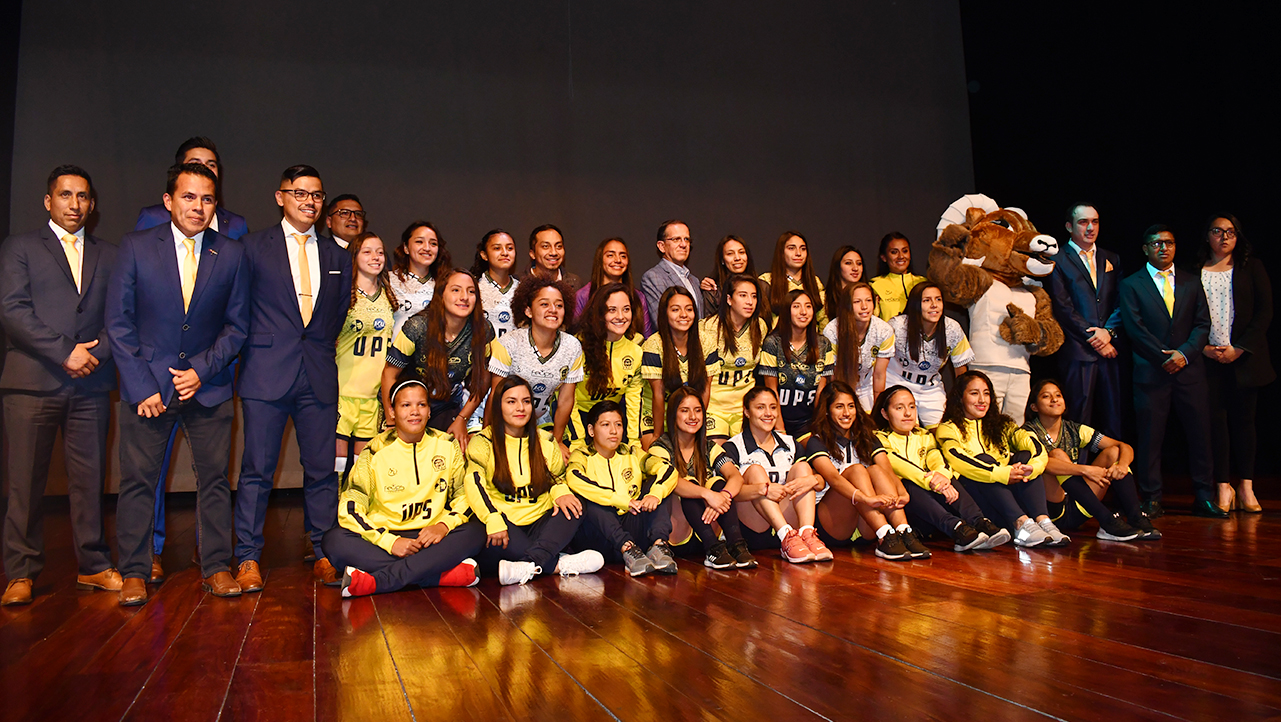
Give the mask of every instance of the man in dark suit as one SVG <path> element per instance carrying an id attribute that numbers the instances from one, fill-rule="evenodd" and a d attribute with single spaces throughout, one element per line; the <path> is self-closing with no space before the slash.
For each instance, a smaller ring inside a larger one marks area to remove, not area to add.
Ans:
<path id="1" fill-rule="evenodd" d="M 680 285 L 685 287 L 693 296 L 697 318 L 702 318 L 705 312 L 699 279 L 685 266 L 689 259 L 691 244 L 690 231 L 687 225 L 678 220 L 668 220 L 660 224 L 657 235 L 657 251 L 661 261 L 646 271 L 641 278 L 640 291 L 644 295 L 651 323 L 657 328 L 658 313 L 665 312 L 659 308 L 662 295 L 670 287 Z"/>
<path id="2" fill-rule="evenodd" d="M 1163 515 L 1160 503 L 1162 491 L 1161 452 L 1168 414 L 1172 401 L 1185 432 L 1195 496 L 1194 515 L 1226 519 L 1228 515 L 1214 506 L 1207 388 L 1201 351 L 1207 342 L 1210 326 L 1207 301 L 1198 276 L 1174 269 L 1175 241 L 1173 233 L 1164 225 L 1153 225 L 1144 232 L 1144 251 L 1148 260 L 1143 269 L 1123 280 L 1121 288 L 1122 319 L 1133 349 L 1134 369 L 1134 400 L 1138 425 L 1135 477 L 1143 500 L 1144 512 L 1153 518 Z"/>
<path id="3" fill-rule="evenodd" d="M 218 180 L 220 196 L 222 163 L 215 144 L 212 140 L 206 137 L 197 136 L 189 139 L 180 145 L 175 155 L 175 164 L 180 165 L 193 162 L 202 164 L 210 169 Z M 210 222 L 210 229 L 236 241 L 248 233 L 247 223 L 243 217 L 218 205 Z M 163 203 L 141 209 L 135 227 L 136 231 L 145 230 L 170 223 L 170 212 Z"/>
<path id="4" fill-rule="evenodd" d="M 1094 426 L 1111 438 L 1121 438 L 1121 395 L 1118 351 L 1114 343 L 1122 326 L 1118 301 L 1118 288 L 1122 277 L 1118 254 L 1096 246 L 1099 230 L 1099 215 L 1092 205 L 1080 203 L 1069 208 L 1065 225 L 1071 236 L 1050 277 L 1048 287 L 1054 314 L 1064 331 L 1065 343 L 1057 354 L 1061 381 L 1067 394 L 1068 418 Z"/>
<path id="5" fill-rule="evenodd" d="M 353 194 L 341 194 L 331 200 L 325 209 L 326 218 L 325 225 L 330 235 L 341 248 L 345 249 L 367 228 L 366 213 L 359 198 Z"/>
<path id="6" fill-rule="evenodd" d="M 263 588 L 259 561 L 264 545 L 263 526 L 286 423 L 293 420 L 303 468 L 306 521 L 316 557 L 315 574 L 327 584 L 339 583 L 334 568 L 324 557 L 320 547 L 322 535 L 337 523 L 338 479 L 333 462 L 336 439 L 338 390 L 335 345 L 351 300 L 351 255 L 329 237 L 319 236 L 315 227 L 326 197 L 317 170 L 301 164 L 284 170 L 275 198 L 284 215 L 281 223 L 244 237 L 251 273 L 251 314 L 249 339 L 242 353 L 239 381 L 245 438 L 236 505 L 237 556 L 240 562 L 237 578 L 245 592 Z"/>
<path id="7" fill-rule="evenodd" d="M 233 519 L 228 472 L 234 411 L 232 403 L 233 361 L 248 335 L 248 264 L 243 244 L 208 229 L 216 204 L 216 177 L 204 164 L 192 163 L 171 167 L 164 201 L 171 214 L 170 224 L 125 235 L 108 295 L 108 333 L 120 373 L 121 403 L 119 416 L 121 483 L 117 511 L 117 537 L 124 583 L 120 597 L 121 605 L 137 605 L 147 601 L 146 581 L 151 577 L 153 513 L 161 463 L 174 426 L 181 422 L 192 453 L 196 477 L 201 569 L 204 589 L 218 596 L 237 596 L 242 592 L 231 575 Z"/>
<path id="8" fill-rule="evenodd" d="M 115 367 L 103 324 L 108 281 L 115 263 L 117 248 L 87 233 L 84 226 L 95 205 L 91 179 L 84 170 L 70 165 L 56 168 L 48 178 L 44 202 L 51 220 L 38 230 L 8 238 L 0 249 L 0 316 L 7 338 L 7 358 L 0 380 L 5 428 L 9 446 L 6 464 L 10 490 L 3 531 L 4 567 L 9 582 L 0 602 L 6 605 L 31 603 L 34 581 L 44 566 L 42 504 L 54 442 L 60 429 L 63 435 L 73 539 L 78 565 L 78 586 L 119 591 L 122 578 L 112 566 L 102 524 L 102 500 L 110 409 L 109 393 L 116 385 Z"/>

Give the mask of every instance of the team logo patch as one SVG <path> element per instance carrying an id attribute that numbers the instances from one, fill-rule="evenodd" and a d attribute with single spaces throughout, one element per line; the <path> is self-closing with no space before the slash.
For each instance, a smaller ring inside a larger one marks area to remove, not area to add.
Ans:
<path id="1" fill-rule="evenodd" d="M 926 457 L 926 450 L 923 448 L 918 449 L 918 453 L 919 459 L 923 462 Z"/>
<path id="2" fill-rule="evenodd" d="M 739 357 L 735 359 L 734 365 L 737 367 L 744 367 L 746 364 L 746 359 L 743 357 Z"/>
<path id="3" fill-rule="evenodd" d="M 633 476 L 633 470 L 630 468 L 625 468 L 622 473 L 622 477 L 624 481 L 630 481 Z"/>
<path id="4" fill-rule="evenodd" d="M 443 479 L 438 479 L 435 486 L 435 490 L 439 493 L 443 493 L 448 491 L 449 485 L 447 481 Z"/>
<path id="5" fill-rule="evenodd" d="M 625 369 L 629 369 L 633 366 L 634 362 L 633 357 L 627 356 L 629 357 L 624 357 L 623 362 L 622 362 Z"/>
<path id="6" fill-rule="evenodd" d="M 450 365 L 457 366 L 462 364 L 462 359 L 458 357 L 450 357 L 447 362 Z"/>
<path id="7" fill-rule="evenodd" d="M 363 322 L 359 319 L 353 319 L 353 320 L 350 326 L 351 330 L 358 333 L 363 329 Z"/>
<path id="8" fill-rule="evenodd" d="M 502 323 L 506 323 L 510 322 L 511 318 L 510 312 L 506 311 L 500 311 L 498 314 L 498 320 Z"/>
<path id="9" fill-rule="evenodd" d="M 926 361 L 922 361 L 918 363 L 918 369 L 922 371 L 927 371 L 930 367 L 930 362 Z"/>
<path id="10" fill-rule="evenodd" d="M 540 382 L 534 385 L 533 390 L 534 394 L 543 394 L 546 390 L 546 385 Z"/>
<path id="11" fill-rule="evenodd" d="M 378 331 L 384 330 L 386 326 L 386 321 L 382 317 L 374 319 L 373 325 L 374 329 Z"/>
<path id="12" fill-rule="evenodd" d="M 709 431 L 713 431 L 715 427 L 715 422 L 709 415 L 705 420 L 705 428 Z"/>
<path id="13" fill-rule="evenodd" d="M 384 487 L 385 491 L 392 492 L 399 492 L 404 491 L 404 487 L 400 485 L 386 485 Z"/>
<path id="14" fill-rule="evenodd" d="M 568 366 L 563 366 L 560 370 L 560 379 L 563 383 L 566 379 L 568 374 Z"/>
<path id="15" fill-rule="evenodd" d="M 799 375 L 795 377 L 795 382 L 798 384 L 804 384 L 805 382 L 805 378 L 803 375 Z"/>
<path id="16" fill-rule="evenodd" d="M 441 456 L 438 455 L 433 458 L 432 463 L 434 468 L 438 470 L 444 470 L 446 467 L 445 459 Z"/>

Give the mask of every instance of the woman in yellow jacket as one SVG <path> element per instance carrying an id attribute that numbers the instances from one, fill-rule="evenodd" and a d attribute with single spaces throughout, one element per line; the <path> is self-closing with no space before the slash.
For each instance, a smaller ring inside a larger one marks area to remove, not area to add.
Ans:
<path id="1" fill-rule="evenodd" d="M 621 283 L 610 283 L 599 287 L 590 297 L 579 320 L 578 336 L 583 348 L 585 380 L 575 386 L 574 405 L 567 433 L 571 450 L 585 448 L 587 442 L 584 418 L 597 403 L 606 400 L 618 402 L 624 411 L 625 433 L 623 439 L 629 442 L 639 442 L 643 379 L 641 338 L 630 335 L 634 326 L 633 320 L 642 312 L 632 306 L 634 293 Z"/>
<path id="2" fill-rule="evenodd" d="M 601 552 L 608 562 L 622 561 L 631 577 L 656 572 L 677 574 L 677 566 L 667 540 L 672 532 L 672 492 L 678 480 L 671 465 L 658 457 L 649 455 L 636 444 L 624 444 L 624 421 L 620 405 L 612 399 L 596 402 L 583 418 L 587 441 L 585 447 L 572 451 L 568 466 L 567 480 L 570 489 L 582 498 L 584 520 L 575 544 Z"/>
<path id="3" fill-rule="evenodd" d="M 324 535 L 322 545 L 325 556 L 344 572 L 341 595 L 347 597 L 394 591 L 407 586 L 471 586 L 477 582 L 475 556 L 484 544 L 484 528 L 471 518 L 462 488 L 465 466 L 459 446 L 448 433 L 427 428 L 431 406 L 425 384 L 414 377 L 400 381 L 390 393 L 394 429 L 372 438 L 362 451 L 339 498 L 338 525 Z"/>
<path id="4" fill-rule="evenodd" d="M 932 528 L 952 538 L 954 552 L 993 548 L 1010 541 L 1010 534 L 983 516 L 983 512 L 965 489 L 953 482 L 953 472 L 948 466 L 934 436 L 919 425 L 913 393 L 904 386 L 894 386 L 881 393 L 871 414 L 878 427 L 876 433 L 887 453 L 890 465 L 911 499 L 905 510 L 914 527 Z"/>
<path id="5" fill-rule="evenodd" d="M 1041 477 L 1047 465 L 1048 453 L 1042 443 L 1032 434 L 1018 427 L 1010 417 L 1001 413 L 993 402 L 995 397 L 989 378 L 980 371 L 968 371 L 958 377 L 947 397 L 943 420 L 934 431 L 947 463 L 959 476 L 960 485 L 967 490 L 987 516 L 1013 532 L 1015 543 L 1020 546 L 1062 546 L 1070 543 L 1070 538 L 1060 532 L 1048 516 L 1045 487 Z"/>
<path id="6" fill-rule="evenodd" d="M 537 575 L 554 572 L 564 576 L 596 572 L 604 565 L 602 555 L 591 550 L 575 554 L 562 554 L 578 530 L 583 505 L 565 483 L 565 462 L 551 434 L 538 426 L 532 392 L 527 381 L 513 375 L 500 379 L 492 394 L 488 412 L 489 421 L 485 429 L 472 437 L 467 449 L 466 496 L 473 512 L 486 529 L 487 538 L 481 564 L 487 570 L 496 565 L 501 584 L 524 584 Z"/>

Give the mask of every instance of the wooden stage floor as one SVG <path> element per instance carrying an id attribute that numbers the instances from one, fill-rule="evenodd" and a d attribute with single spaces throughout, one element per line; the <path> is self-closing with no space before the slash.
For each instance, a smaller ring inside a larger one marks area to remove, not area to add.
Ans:
<path id="1" fill-rule="evenodd" d="M 1068 549 L 955 554 L 936 543 L 933 560 L 903 564 L 878 560 L 867 547 L 839 552 L 833 564 L 794 566 L 763 552 L 758 571 L 715 572 L 683 559 L 679 576 L 630 579 L 616 566 L 580 579 L 541 578 L 525 587 L 503 588 L 489 578 L 473 589 L 421 590 L 343 601 L 335 589 L 315 585 L 301 557 L 301 497 L 278 493 L 269 516 L 266 590 L 232 601 L 201 593 L 197 571 L 190 563 L 194 504 L 175 494 L 165 564 L 169 576 L 143 608 L 120 608 L 114 594 L 75 591 L 65 502 L 54 501 L 46 525 L 52 549 L 33 606 L 0 609 L 0 720 L 554 720 L 748 720 L 867 719 L 1007 720 L 1264 719 L 1281 715 L 1281 511 L 1211 522 L 1177 513 L 1189 500 L 1173 499 L 1175 513 L 1158 522 L 1166 539 L 1147 545 L 1106 543 L 1079 532 Z"/>

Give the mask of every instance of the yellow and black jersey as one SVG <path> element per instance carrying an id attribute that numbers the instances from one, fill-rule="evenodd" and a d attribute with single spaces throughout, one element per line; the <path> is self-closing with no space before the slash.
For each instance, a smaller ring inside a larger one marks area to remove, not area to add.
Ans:
<path id="1" fill-rule="evenodd" d="M 388 552 L 398 536 L 390 532 L 421 529 L 441 522 L 451 531 L 469 518 L 468 504 L 463 488 L 465 464 L 457 443 L 449 434 L 427 428 L 423 439 L 414 443 L 405 442 L 392 430 L 373 438 L 360 454 L 340 496 L 338 518 L 340 525 Z"/>
<path id="2" fill-rule="evenodd" d="M 640 423 L 642 435 L 651 432 L 655 427 L 653 416 L 653 391 L 651 381 L 663 379 L 663 364 L 664 360 L 662 340 L 656 332 L 648 337 L 642 345 L 642 397 Z M 719 362 L 716 352 L 710 349 L 715 344 L 701 337 L 704 354 L 703 361 L 710 384 L 719 370 Z M 688 358 L 679 355 L 678 364 L 681 382 L 688 382 L 689 376 Z"/>
<path id="3" fill-rule="evenodd" d="M 707 462 L 707 479 L 698 479 L 689 473 L 683 474 L 678 470 L 679 466 L 674 460 L 676 455 L 675 445 L 669 433 L 664 432 L 651 446 L 649 450 L 650 455 L 672 466 L 675 471 L 674 476 L 684 479 L 692 483 L 710 488 L 720 481 L 724 479 L 722 471 L 726 465 L 736 469 L 730 457 L 718 443 L 708 440 L 706 450 Z"/>
<path id="4" fill-rule="evenodd" d="M 473 335 L 477 331 L 469 318 L 454 339 L 446 344 L 446 379 L 450 387 L 448 397 L 430 399 L 431 411 L 434 418 L 451 406 L 460 407 L 467 402 L 469 395 L 468 385 L 473 363 L 486 363 L 485 359 L 473 359 L 472 347 Z M 407 318 L 387 354 L 387 363 L 398 368 L 411 367 L 420 378 L 426 378 L 428 342 L 427 317 L 421 313 Z M 485 350 L 487 354 L 495 337 L 493 329 L 486 322 L 480 331 L 485 334 Z"/>
<path id="5" fill-rule="evenodd" d="M 625 440 L 637 440 L 639 436 L 643 381 L 641 373 L 642 359 L 642 349 L 634 340 L 624 337 L 617 341 L 605 343 L 611 378 L 609 385 L 601 392 L 594 394 L 589 391 L 590 378 L 585 374 L 584 380 L 575 386 L 575 406 L 567 432 L 568 440 L 576 445 L 586 443 L 585 425 L 582 419 L 596 403 L 606 400 L 618 402 L 624 408 Z"/>
<path id="6" fill-rule="evenodd" d="M 777 334 L 769 334 L 762 344 L 760 358 L 757 368 L 759 377 L 777 377 L 780 411 L 789 434 L 799 434 L 807 430 L 811 421 L 820 378 L 833 376 L 835 361 L 834 347 L 825 336 L 818 335 L 814 363 L 808 363 L 809 348 L 796 349 Z"/>
<path id="7" fill-rule="evenodd" d="M 381 289 L 372 297 L 366 296 L 362 291 L 358 291 L 356 302 L 348 311 L 345 323 L 337 338 L 336 347 L 336 359 L 339 389 L 339 395 L 351 398 L 378 398 L 381 378 L 392 336 L 393 324 L 393 309 L 385 293 Z"/>
<path id="8" fill-rule="evenodd" d="M 716 375 L 712 379 L 710 399 L 707 414 L 727 417 L 742 415 L 742 398 L 756 383 L 756 370 L 760 357 L 760 348 L 753 354 L 750 325 L 745 324 L 735 337 L 736 350 L 730 351 L 722 345 L 720 318 L 712 317 L 700 321 L 700 337 L 705 347 L 714 349 L 719 364 Z M 769 332 L 764 319 L 757 319 L 763 341 Z"/>
<path id="9" fill-rule="evenodd" d="M 1030 478 L 1036 478 L 1044 472 L 1048 459 L 1046 448 L 1035 436 L 1011 423 L 1002 432 L 1005 451 L 987 441 L 983 435 L 978 420 L 967 420 L 963 422 L 965 426 L 965 436 L 953 422 L 945 422 L 935 428 L 934 433 L 943 451 L 945 460 L 957 475 L 979 482 L 1008 484 L 1011 470 L 1010 458 L 1015 451 L 1029 451 L 1032 458 L 1026 463 L 1034 469 Z"/>
<path id="10" fill-rule="evenodd" d="M 486 527 L 489 534 L 506 530 L 508 521 L 517 526 L 528 526 L 552 511 L 553 500 L 571 492 L 565 481 L 565 463 L 558 446 L 547 431 L 539 429 L 538 441 L 552 481 L 551 490 L 537 497 L 531 497 L 530 488 L 529 438 L 505 436 L 507 461 L 515 493 L 511 495 L 504 494 L 493 485 L 494 465 L 493 444 L 489 427 L 471 437 L 467 447 L 466 496 L 473 513 Z"/>
<path id="11" fill-rule="evenodd" d="M 924 489 L 931 490 L 929 482 L 935 472 L 939 472 L 951 479 L 953 474 L 946 461 L 934 435 L 922 428 L 918 427 L 906 435 L 891 431 L 879 431 L 875 432 L 883 447 L 887 450 L 889 461 L 896 475 L 905 481 L 909 481 Z"/>
<path id="12" fill-rule="evenodd" d="M 1071 463 L 1081 464 L 1081 451 L 1089 450 L 1091 457 L 1099 453 L 1106 438 L 1102 433 L 1090 426 L 1065 419 L 1061 421 L 1059 437 L 1054 440 L 1040 422 L 1039 416 L 1033 414 L 1022 428 L 1032 434 L 1049 449 L 1060 449 L 1067 454 Z M 1055 475 L 1060 483 L 1072 477 L 1069 475 Z"/>
<path id="13" fill-rule="evenodd" d="M 620 516 L 629 512 L 629 501 L 639 500 L 643 495 L 652 495 L 661 501 L 674 490 L 677 478 L 671 464 L 662 458 L 645 452 L 639 445 L 619 445 L 612 457 L 606 458 L 589 448 L 575 450 L 570 457 L 567 476 L 568 485 L 577 495 L 600 505 L 615 508 Z"/>

